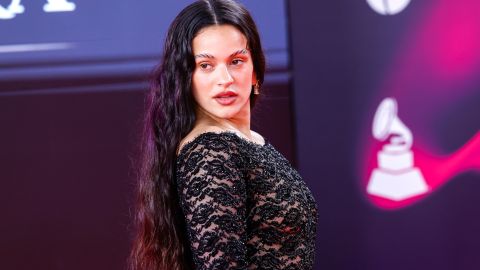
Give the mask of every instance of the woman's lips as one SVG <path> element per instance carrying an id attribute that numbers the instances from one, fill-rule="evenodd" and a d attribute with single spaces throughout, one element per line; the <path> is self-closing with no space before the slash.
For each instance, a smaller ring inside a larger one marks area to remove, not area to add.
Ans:
<path id="1" fill-rule="evenodd" d="M 228 92 L 223 92 L 215 96 L 214 98 L 219 104 L 224 105 L 229 105 L 233 103 L 236 99 L 237 98 L 237 94 L 233 92 L 227 91 Z"/>

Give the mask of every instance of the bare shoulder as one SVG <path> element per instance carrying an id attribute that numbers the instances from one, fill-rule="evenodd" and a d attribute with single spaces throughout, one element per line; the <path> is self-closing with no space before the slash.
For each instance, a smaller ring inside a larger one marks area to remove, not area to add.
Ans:
<path id="1" fill-rule="evenodd" d="M 182 139 L 177 149 L 177 154 L 180 153 L 181 149 L 187 144 L 192 141 L 200 135 L 204 133 L 211 132 L 213 132 L 218 133 L 226 131 L 216 126 L 204 126 L 200 127 L 196 127 L 189 132 L 189 134 Z"/>
<path id="2" fill-rule="evenodd" d="M 251 132 L 253 139 L 257 144 L 264 145 L 265 143 L 265 139 L 258 133 L 252 130 L 251 131 Z"/>
<path id="3" fill-rule="evenodd" d="M 257 144 L 264 145 L 265 143 L 265 139 L 258 133 L 252 130 L 250 131 L 252 136 L 252 139 L 246 138 L 244 134 L 243 136 L 241 133 L 229 130 L 222 129 L 221 127 L 215 126 L 203 126 L 199 127 L 196 127 L 183 138 L 179 144 L 178 148 L 177 149 L 177 155 L 178 155 L 184 146 L 190 142 L 194 140 L 199 136 L 205 133 L 211 132 L 216 133 L 231 132 L 236 133 L 238 137 L 243 138 L 244 140 L 252 142 Z"/>

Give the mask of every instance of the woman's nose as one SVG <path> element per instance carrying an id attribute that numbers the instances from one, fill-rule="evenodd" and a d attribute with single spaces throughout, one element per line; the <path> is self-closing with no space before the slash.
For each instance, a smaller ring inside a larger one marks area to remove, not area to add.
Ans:
<path id="1" fill-rule="evenodd" d="M 218 84 L 221 85 L 230 84 L 233 82 L 233 78 L 230 73 L 227 66 L 221 66 L 219 69 L 219 79 Z"/>

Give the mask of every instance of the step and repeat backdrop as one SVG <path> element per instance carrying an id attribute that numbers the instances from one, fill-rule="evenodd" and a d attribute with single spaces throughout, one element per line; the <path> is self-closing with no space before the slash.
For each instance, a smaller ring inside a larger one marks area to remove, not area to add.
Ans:
<path id="1" fill-rule="evenodd" d="M 367 269 L 371 270 L 396 269 L 480 269 L 480 217 L 479 213 L 480 195 L 480 2 L 473 0 L 454 1 L 450 0 L 370 0 L 354 1 L 289 1 L 291 26 L 297 155 L 300 172 L 314 190 L 319 206 L 317 269 Z"/>
<path id="2" fill-rule="evenodd" d="M 243 1 L 258 23 L 267 56 L 266 96 L 256 110 L 254 127 L 294 163 L 314 193 L 319 207 L 316 269 L 478 269 L 480 265 L 480 219 L 477 208 L 480 203 L 480 2 L 473 0 L 415 0 L 255 1 Z M 123 269 L 129 245 L 133 176 L 131 168 L 149 72 L 161 57 L 162 42 L 168 26 L 179 10 L 192 1 L 102 1 L 52 0 L 36 1 L 0 0 L 0 192 L 2 216 L 0 246 L 1 269 Z M 293 86 L 290 99 L 290 81 Z"/>

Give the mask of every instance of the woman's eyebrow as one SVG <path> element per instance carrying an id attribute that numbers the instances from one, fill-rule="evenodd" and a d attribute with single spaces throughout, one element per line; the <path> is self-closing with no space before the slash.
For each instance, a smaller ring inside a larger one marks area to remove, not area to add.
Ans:
<path id="1" fill-rule="evenodd" d="M 214 56 L 206 53 L 202 53 L 202 54 L 195 55 L 194 58 L 213 58 L 211 59 L 215 58 Z"/>
<path id="2" fill-rule="evenodd" d="M 212 55 L 207 53 L 202 53 L 194 56 L 195 60 L 197 58 L 208 58 L 212 59 L 216 58 Z M 241 49 L 237 51 L 236 51 L 229 56 L 230 57 L 232 57 L 241 54 L 247 54 L 247 49 Z"/>
<path id="3" fill-rule="evenodd" d="M 242 49 L 240 50 L 239 50 L 231 54 L 229 57 L 231 57 L 241 54 L 247 54 L 247 50 L 246 49 Z"/>

